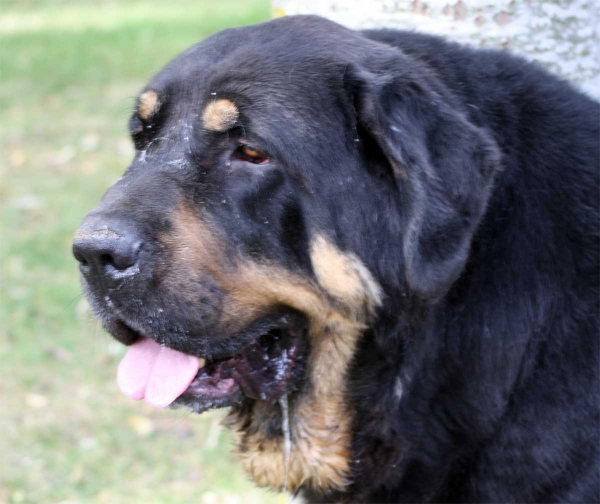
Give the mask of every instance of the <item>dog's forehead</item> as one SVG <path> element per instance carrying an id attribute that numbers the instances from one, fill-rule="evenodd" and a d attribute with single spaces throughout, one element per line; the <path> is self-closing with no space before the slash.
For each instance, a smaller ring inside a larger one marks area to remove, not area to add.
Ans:
<path id="1" fill-rule="evenodd" d="M 225 30 L 214 35 L 195 45 L 172 60 L 152 79 L 141 94 L 141 112 L 147 111 L 146 100 L 153 106 L 157 101 L 155 96 L 146 97 L 142 94 L 150 90 L 157 93 L 159 101 L 172 96 L 179 101 L 200 101 L 228 93 L 264 102 L 266 97 L 273 104 L 293 97 L 300 100 L 317 90 L 319 81 L 325 80 L 336 74 L 343 75 L 344 64 L 354 59 L 359 45 L 364 52 L 365 39 L 358 34 L 329 21 L 311 16 L 298 16 L 279 19 L 257 25 Z"/>
<path id="2" fill-rule="evenodd" d="M 180 156 L 171 152 L 191 145 L 200 150 L 212 146 L 215 139 L 214 133 L 225 133 L 236 127 L 240 127 L 246 139 L 261 146 L 273 156 L 290 160 L 297 166 L 315 166 L 332 153 L 344 148 L 348 135 L 352 135 L 351 106 L 345 79 L 346 71 L 350 65 L 362 66 L 366 61 L 386 57 L 389 48 L 332 22 L 312 16 L 300 16 L 274 20 L 263 24 L 221 31 L 192 47 L 167 64 L 140 93 L 136 106 L 137 117 L 145 124 L 138 123 L 138 128 L 145 127 L 149 137 L 158 138 L 160 142 L 151 142 L 153 150 L 166 145 L 176 161 Z M 177 140 L 174 148 L 163 139 Z M 311 150 L 303 147 L 310 142 Z"/>

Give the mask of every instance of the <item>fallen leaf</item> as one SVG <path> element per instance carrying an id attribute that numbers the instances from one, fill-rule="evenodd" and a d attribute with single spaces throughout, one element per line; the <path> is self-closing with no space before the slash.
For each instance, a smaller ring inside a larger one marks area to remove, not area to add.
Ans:
<path id="1" fill-rule="evenodd" d="M 219 500 L 218 496 L 216 493 L 212 492 L 207 492 L 202 495 L 202 499 L 201 500 L 202 504 L 217 504 Z"/>
<path id="2" fill-rule="evenodd" d="M 143 416 L 133 415 L 128 417 L 127 421 L 129 425 L 134 431 L 137 435 L 141 437 L 145 437 L 151 434 L 154 430 L 154 426 L 153 422 L 148 418 Z"/>
<path id="3" fill-rule="evenodd" d="M 35 409 L 41 409 L 45 408 L 48 404 L 48 398 L 42 395 L 38 394 L 30 393 L 32 394 L 27 394 L 25 400 L 28 407 Z"/>
<path id="4" fill-rule="evenodd" d="M 25 155 L 23 151 L 21 150 L 15 150 L 10 153 L 9 158 L 9 162 L 12 167 L 17 168 L 22 166 L 25 162 Z"/>

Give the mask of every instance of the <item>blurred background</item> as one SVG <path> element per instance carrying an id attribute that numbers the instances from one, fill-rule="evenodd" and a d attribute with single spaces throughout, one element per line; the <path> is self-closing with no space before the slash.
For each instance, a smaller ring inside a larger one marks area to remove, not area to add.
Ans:
<path id="1" fill-rule="evenodd" d="M 126 130 L 136 93 L 169 59 L 204 37 L 223 28 L 266 20 L 271 14 L 267 0 L 187 0 L 120 1 L 0 0 L 0 243 L 2 271 L 0 282 L 0 503 L 163 503 L 261 503 L 275 501 L 275 496 L 248 483 L 234 459 L 227 432 L 219 426 L 221 411 L 195 416 L 183 412 L 155 410 L 141 402 L 126 400 L 118 391 L 115 380 L 117 364 L 125 351 L 106 335 L 90 313 L 79 286 L 77 266 L 71 254 L 71 239 L 83 215 L 95 206 L 105 189 L 124 171 L 134 154 Z"/>
<path id="2" fill-rule="evenodd" d="M 179 411 L 162 411 L 123 398 L 115 383 L 116 367 L 125 350 L 107 336 L 93 318 L 79 287 L 77 265 L 71 254 L 71 238 L 83 215 L 95 206 L 103 192 L 120 176 L 134 155 L 126 130 L 136 93 L 169 59 L 204 37 L 223 28 L 263 21 L 274 15 L 315 12 L 354 27 L 391 26 L 442 34 L 469 45 L 508 49 L 536 60 L 572 81 L 593 96 L 600 97 L 600 64 L 598 36 L 599 3 L 589 0 L 429 0 L 272 0 L 179 0 L 0 0 L 0 372 L 0 504 L 17 503 L 275 503 L 276 496 L 247 482 L 235 460 L 228 433 L 218 425 L 224 413 L 211 412 L 198 416 Z"/>

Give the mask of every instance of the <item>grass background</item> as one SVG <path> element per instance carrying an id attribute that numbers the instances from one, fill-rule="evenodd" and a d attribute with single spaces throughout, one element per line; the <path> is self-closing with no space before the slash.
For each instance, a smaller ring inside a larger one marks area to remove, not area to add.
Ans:
<path id="1" fill-rule="evenodd" d="M 0 368 L 0 503 L 131 503 L 265 503 L 275 501 L 275 495 L 253 488 L 235 462 L 227 432 L 219 426 L 221 411 L 195 416 L 182 412 L 154 410 L 144 404 L 126 400 L 117 390 L 114 373 L 124 349 L 106 335 L 92 317 L 79 288 L 77 266 L 70 252 L 72 235 L 84 214 L 95 206 L 104 190 L 123 172 L 134 154 L 125 128 L 137 90 L 171 57 L 209 34 L 226 27 L 263 21 L 270 15 L 267 0 L 156 0 L 150 1 L 0 0 Z"/>

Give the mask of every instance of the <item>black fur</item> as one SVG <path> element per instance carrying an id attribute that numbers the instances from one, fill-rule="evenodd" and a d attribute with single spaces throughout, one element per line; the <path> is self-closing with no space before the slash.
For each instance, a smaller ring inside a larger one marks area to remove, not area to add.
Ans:
<path id="1" fill-rule="evenodd" d="M 341 249 L 358 255 L 384 289 L 384 303 L 361 342 L 348 379 L 354 422 L 351 485 L 342 493 L 302 492 L 310 502 L 600 502 L 599 435 L 599 104 L 535 65 L 501 52 L 473 50 L 434 37 L 395 31 L 353 32 L 316 17 L 293 17 L 218 34 L 177 58 L 149 86 L 167 93 L 169 106 L 153 129 L 135 133 L 137 146 L 155 156 L 142 174 L 138 155 L 130 173 L 145 212 L 131 208 L 131 189 L 123 185 L 114 189 L 123 208 L 149 229 L 160 225 L 164 206 L 173 205 L 173 189 L 209 213 L 232 241 L 230 253 L 269 260 L 312 278 L 307 242 L 315 232 L 325 230 Z M 242 135 L 276 159 L 277 169 L 264 177 L 254 173 L 229 176 L 223 166 L 225 155 Z M 232 99 L 240 107 L 239 129 L 228 135 L 205 132 L 193 122 L 200 106 L 217 90 L 220 97 Z M 178 340 L 175 346 L 190 353 L 222 349 L 226 343 L 212 341 L 206 335 Z M 168 128 L 191 123 L 191 142 L 187 148 Z M 166 163 L 180 156 L 189 160 L 187 171 L 169 172 Z M 151 333 L 169 325 L 158 317 L 145 328 Z M 146 295 L 147 307 L 152 305 L 157 290 Z M 114 196 L 103 210 L 118 206 Z M 179 332 L 195 332 L 191 322 Z"/>

